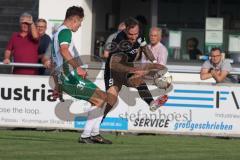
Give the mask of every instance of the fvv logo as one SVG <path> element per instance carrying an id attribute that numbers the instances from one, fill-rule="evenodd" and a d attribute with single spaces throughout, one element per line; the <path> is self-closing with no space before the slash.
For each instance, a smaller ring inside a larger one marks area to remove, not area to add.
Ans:
<path id="1" fill-rule="evenodd" d="M 231 98 L 232 96 L 232 99 L 235 105 L 236 109 L 240 110 L 238 109 L 240 109 L 238 99 L 237 101 L 237 97 L 234 91 L 217 91 L 216 94 L 216 108 L 220 108 L 220 103 L 221 101 L 225 101 Z"/>
<path id="2" fill-rule="evenodd" d="M 214 108 L 219 109 L 225 106 L 229 106 L 230 102 L 233 103 L 232 107 L 234 107 L 238 110 L 240 109 L 239 102 L 239 92 L 236 90 L 218 90 L 190 89 L 185 89 L 181 87 L 178 88 L 177 85 L 174 90 L 169 94 L 169 98 L 167 103 L 163 105 L 167 107 L 171 107 L 196 108 Z"/>

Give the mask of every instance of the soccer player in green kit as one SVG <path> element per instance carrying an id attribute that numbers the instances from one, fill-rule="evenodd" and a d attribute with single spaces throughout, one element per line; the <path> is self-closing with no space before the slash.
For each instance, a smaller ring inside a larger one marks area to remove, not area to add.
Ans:
<path id="1" fill-rule="evenodd" d="M 95 84 L 86 78 L 87 72 L 80 67 L 80 65 L 74 56 L 73 47 L 73 39 L 72 32 L 76 32 L 80 27 L 83 20 L 84 15 L 84 11 L 82 7 L 73 6 L 68 8 L 66 14 L 65 19 L 62 25 L 58 29 L 53 38 L 52 54 L 52 58 L 55 69 L 54 73 L 55 75 L 56 90 L 58 91 L 57 87 L 62 89 L 60 90 L 68 94 L 73 97 L 81 100 L 85 100 L 91 103 L 93 105 L 88 110 L 88 116 L 84 130 L 79 139 L 79 143 L 90 143 L 111 144 L 112 142 L 102 137 L 99 132 L 100 128 L 100 124 L 103 116 L 104 107 L 106 102 L 107 97 L 105 92 L 101 91 Z"/>

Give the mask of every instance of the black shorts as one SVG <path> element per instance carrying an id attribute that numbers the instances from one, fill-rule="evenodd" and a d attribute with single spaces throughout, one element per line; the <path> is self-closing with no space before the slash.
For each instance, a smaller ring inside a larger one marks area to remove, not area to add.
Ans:
<path id="1" fill-rule="evenodd" d="M 105 85 L 106 92 L 110 87 L 115 86 L 117 86 L 119 89 L 120 90 L 122 86 L 123 85 L 128 86 L 128 80 L 132 75 L 133 77 L 133 73 L 125 72 L 127 73 L 114 72 L 109 69 L 106 69 L 104 73 L 104 77 Z"/>

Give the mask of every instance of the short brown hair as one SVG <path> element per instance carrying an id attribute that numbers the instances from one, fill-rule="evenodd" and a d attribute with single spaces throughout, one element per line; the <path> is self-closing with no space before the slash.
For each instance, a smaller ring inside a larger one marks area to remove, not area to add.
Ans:
<path id="1" fill-rule="evenodd" d="M 69 7 L 67 10 L 65 17 L 65 19 L 67 19 L 73 16 L 79 16 L 81 18 L 85 17 L 84 16 L 84 11 L 82 7 L 78 6 L 71 6 L 73 7 Z"/>
<path id="2" fill-rule="evenodd" d="M 222 51 L 219 47 L 215 47 L 211 49 L 210 53 L 214 52 L 212 51 L 217 51 L 218 50 L 221 54 L 222 52 Z"/>
<path id="3" fill-rule="evenodd" d="M 139 22 L 134 18 L 131 17 L 127 18 L 124 22 L 126 26 L 127 31 L 128 30 L 132 28 L 133 28 L 138 25 L 139 27 Z"/>

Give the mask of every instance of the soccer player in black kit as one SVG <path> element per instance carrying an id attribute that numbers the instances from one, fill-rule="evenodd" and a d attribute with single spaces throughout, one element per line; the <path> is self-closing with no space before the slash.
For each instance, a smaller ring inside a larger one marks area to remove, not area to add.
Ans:
<path id="1" fill-rule="evenodd" d="M 160 99 L 154 100 L 147 86 L 142 77 L 148 73 L 147 69 L 143 67 L 134 67 L 134 62 L 140 58 L 143 52 L 147 58 L 155 65 L 156 61 L 152 53 L 148 48 L 145 39 L 139 33 L 139 22 L 133 18 L 129 18 L 125 20 L 126 29 L 118 34 L 112 42 L 111 48 L 110 50 L 110 54 L 106 62 L 105 69 L 104 77 L 106 90 L 108 95 L 108 103 L 105 109 L 104 118 L 115 104 L 116 104 L 118 95 L 121 89 L 122 85 L 129 87 L 133 87 L 137 89 L 140 96 L 149 106 L 151 111 L 154 111 L 165 103 L 168 99 Z"/>

